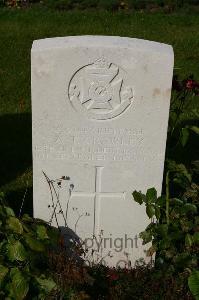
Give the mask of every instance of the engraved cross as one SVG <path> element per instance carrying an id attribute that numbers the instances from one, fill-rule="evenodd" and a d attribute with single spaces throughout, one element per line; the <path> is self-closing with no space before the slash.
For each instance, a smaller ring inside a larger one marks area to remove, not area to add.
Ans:
<path id="1" fill-rule="evenodd" d="M 90 193 L 77 191 L 76 192 L 72 192 L 71 196 L 73 197 L 74 196 L 84 197 L 93 196 L 94 198 L 94 220 L 93 231 L 93 235 L 95 235 L 96 229 L 96 225 L 99 229 L 100 208 L 100 199 L 103 197 L 109 197 L 107 198 L 114 197 L 119 197 L 123 199 L 125 199 L 125 192 L 102 192 L 101 184 L 102 180 L 102 174 L 104 167 L 100 166 L 96 166 L 95 169 L 95 191 L 92 193 L 91 191 Z"/>

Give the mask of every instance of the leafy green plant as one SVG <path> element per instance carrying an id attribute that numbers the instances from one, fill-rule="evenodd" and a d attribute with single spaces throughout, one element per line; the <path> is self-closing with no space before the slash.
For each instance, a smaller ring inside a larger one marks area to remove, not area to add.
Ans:
<path id="1" fill-rule="evenodd" d="M 59 234 L 58 230 L 52 227 L 49 227 L 44 221 L 33 219 L 27 215 L 25 215 L 21 218 L 16 218 L 14 211 L 3 203 L 1 193 L 0 216 L 0 294 L 0 298 L 3 299 L 7 298 L 8 299 L 22 300 L 28 297 L 32 299 L 43 299 L 52 292 L 56 288 L 56 284 L 53 279 L 49 274 L 48 259 L 47 251 L 57 246 Z"/>
<path id="2" fill-rule="evenodd" d="M 199 298 L 199 271 L 194 271 L 190 276 L 188 280 L 189 287 L 192 293 L 195 297 L 196 300 L 198 300 Z"/>
<path id="3" fill-rule="evenodd" d="M 135 191 L 133 193 L 134 200 L 141 205 L 144 204 L 146 208 L 146 213 L 152 221 L 148 226 L 145 231 L 141 232 L 140 236 L 143 240 L 143 244 L 152 243 L 147 253 L 150 256 L 156 253 L 156 258 L 155 265 L 159 273 L 168 276 L 176 274 L 186 271 L 190 273 L 194 270 L 198 268 L 199 258 L 199 218 L 198 214 L 199 210 L 199 186 L 193 183 L 187 189 L 181 198 L 170 198 L 169 191 L 169 173 L 168 171 L 166 182 L 167 186 L 166 191 L 166 195 L 158 197 L 155 189 L 150 187 L 145 194 Z M 190 179 L 187 171 L 185 167 L 176 165 L 176 176 L 179 181 L 180 176 Z"/>
<path id="4" fill-rule="evenodd" d="M 143 244 L 151 243 L 147 254 L 150 256 L 156 253 L 155 267 L 157 276 L 163 276 L 167 278 L 174 275 L 180 281 L 185 279 L 180 274 L 187 274 L 189 287 L 193 295 L 198 299 L 198 274 L 197 270 L 199 265 L 199 188 L 198 184 L 199 164 L 198 160 L 194 160 L 190 151 L 193 150 L 197 153 L 197 143 L 199 131 L 198 122 L 199 117 L 196 109 L 193 109 L 194 118 L 188 121 L 183 117 L 186 110 L 193 98 L 199 95 L 199 84 L 191 75 L 187 79 L 181 80 L 176 76 L 174 76 L 173 85 L 173 90 L 167 142 L 167 147 L 164 179 L 163 186 L 164 195 L 158 197 L 157 192 L 154 188 L 149 188 L 145 194 L 134 190 L 133 194 L 134 200 L 141 205 L 145 205 L 146 209 L 146 213 L 151 220 L 149 226 L 139 235 L 143 240 Z"/>
<path id="5" fill-rule="evenodd" d="M 199 95 L 199 83 L 194 79 L 192 75 L 191 75 L 186 79 L 181 80 L 176 74 L 173 80 L 173 84 L 172 88 L 173 92 L 171 102 L 170 114 L 169 123 L 168 134 L 169 144 L 172 148 L 180 142 L 183 147 L 187 144 L 190 132 L 192 132 L 198 135 L 199 133 L 199 128 L 195 124 L 194 120 L 199 119 L 199 115 L 195 107 L 189 112 L 196 116 L 192 121 L 193 124 L 190 124 L 190 122 L 182 122 L 183 120 L 184 114 L 189 107 L 190 109 L 190 104 L 194 97 Z M 172 138 L 176 142 L 170 143 Z"/>
<path id="6" fill-rule="evenodd" d="M 157 192 L 154 188 L 149 188 L 145 194 L 134 190 L 133 196 L 136 202 L 146 206 L 146 213 L 151 220 L 150 225 L 140 234 L 144 244 L 151 243 L 147 253 L 150 257 L 156 252 L 155 268 L 142 264 L 136 268 L 127 270 L 111 269 L 101 266 L 89 268 L 82 263 L 78 264 L 67 255 L 63 240 L 60 236 L 59 231 L 43 221 L 34 219 L 25 214 L 22 218 L 16 216 L 11 208 L 5 205 L 2 193 L 0 196 L 0 299 L 66 299 L 70 300 L 101 299 L 113 300 L 132 299 L 192 299 L 188 287 L 188 285 L 195 299 L 199 299 L 199 293 L 198 289 L 199 283 L 198 261 L 199 255 L 199 187 L 196 180 L 199 173 L 199 161 L 181 160 L 179 153 L 184 151 L 189 144 L 192 137 L 198 137 L 199 128 L 196 122 L 184 122 L 182 116 L 191 99 L 199 94 L 199 84 L 191 77 L 182 81 L 174 77 L 174 96 L 171 107 L 171 115 L 168 134 L 167 157 L 165 167 L 164 191 L 165 195 L 158 197 Z M 59 205 L 59 197 L 49 205 L 53 216 L 56 220 L 56 207 L 63 218 L 67 227 L 67 209 L 65 214 Z M 63 180 L 69 180 L 69 177 L 64 176 L 56 181 L 51 181 L 44 173 L 50 188 L 54 188 L 54 184 L 60 188 Z M 73 253 L 78 255 L 82 251 L 81 247 L 75 247 Z M 70 192 L 75 185 L 69 183 Z M 82 5 L 88 0 L 81 0 Z M 72 3 L 77 6 L 78 0 Z M 146 286 L 143 292 L 142 286 Z M 197 117 L 197 112 L 193 112 Z"/>

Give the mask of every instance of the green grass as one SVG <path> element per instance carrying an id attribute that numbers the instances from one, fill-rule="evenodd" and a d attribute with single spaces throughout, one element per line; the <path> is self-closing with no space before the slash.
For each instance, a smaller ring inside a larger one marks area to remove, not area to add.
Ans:
<path id="1" fill-rule="evenodd" d="M 18 199 L 20 203 L 26 188 L 27 182 L 30 189 L 28 191 L 31 198 L 31 188 L 32 184 L 31 173 L 31 126 L 30 73 L 30 51 L 33 40 L 49 37 L 75 35 L 113 35 L 133 37 L 167 43 L 173 46 L 175 54 L 175 73 L 186 76 L 193 72 L 196 79 L 199 79 L 199 14 L 182 12 L 167 14 L 160 13 L 152 14 L 138 12 L 134 13 L 89 12 L 83 11 L 60 12 L 37 7 L 29 9 L 0 9 L 0 39 L 1 43 L 0 52 L 0 143 L 0 189 L 9 194 L 15 193 L 19 195 Z M 30 207 L 30 200 L 26 207 Z"/>

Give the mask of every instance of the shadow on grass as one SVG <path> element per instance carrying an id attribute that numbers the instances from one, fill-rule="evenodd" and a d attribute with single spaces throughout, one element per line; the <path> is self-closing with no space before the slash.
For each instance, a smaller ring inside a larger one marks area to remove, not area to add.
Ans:
<path id="1" fill-rule="evenodd" d="M 33 192 L 32 187 L 29 187 L 26 192 L 24 189 L 9 190 L 5 196 L 6 204 L 13 208 L 13 209 L 15 212 L 16 216 L 22 215 L 26 213 L 30 215 L 31 216 L 33 216 Z M 20 211 L 21 209 L 21 213 Z"/>
<path id="2" fill-rule="evenodd" d="M 27 114 L 21 114 L 5 115 L 0 117 L 0 179 L 0 187 L 6 184 L 15 179 L 25 171 L 29 167 L 32 165 L 32 149 L 31 126 L 31 114 L 25 113 Z"/>
<path id="3" fill-rule="evenodd" d="M 14 114 L 4 115 L 0 117 L 0 190 L 5 185 L 9 185 L 10 182 L 15 180 L 25 172 L 32 164 L 32 145 L 31 122 L 31 113 L 25 113 L 23 114 Z M 10 189 L 6 194 L 6 198 L 11 205 L 15 210 L 17 214 L 19 210 L 25 191 L 24 189 L 21 189 L 20 184 L 18 186 L 16 183 L 16 187 Z M 32 213 L 32 189 L 28 187 L 24 203 L 24 211 Z"/>

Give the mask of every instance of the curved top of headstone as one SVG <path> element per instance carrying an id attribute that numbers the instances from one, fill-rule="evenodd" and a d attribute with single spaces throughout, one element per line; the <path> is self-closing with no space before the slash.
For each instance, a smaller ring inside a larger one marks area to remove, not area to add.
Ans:
<path id="1" fill-rule="evenodd" d="M 171 45 L 146 40 L 126 37 L 112 36 L 104 36 L 96 35 L 98 36 L 88 35 L 84 35 L 80 36 L 71 36 L 63 37 L 49 38 L 37 40 L 34 41 L 32 47 L 32 51 L 37 50 L 45 50 L 54 48 L 75 47 L 79 46 L 92 47 L 100 46 L 107 47 L 125 47 L 137 49 L 146 51 L 161 52 L 161 54 L 166 54 L 173 55 L 173 49 Z"/>

